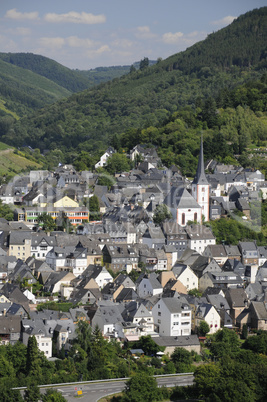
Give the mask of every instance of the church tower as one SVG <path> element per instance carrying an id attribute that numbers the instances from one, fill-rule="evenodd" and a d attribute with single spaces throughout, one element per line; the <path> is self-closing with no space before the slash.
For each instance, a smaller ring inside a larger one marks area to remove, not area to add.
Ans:
<path id="1" fill-rule="evenodd" d="M 201 207 L 202 211 L 202 216 L 204 216 L 204 221 L 209 221 L 209 184 L 206 177 L 205 172 L 204 166 L 203 145 L 203 138 L 201 137 L 200 153 L 199 156 L 198 165 L 195 177 L 192 183 L 192 195 L 197 202 Z"/>

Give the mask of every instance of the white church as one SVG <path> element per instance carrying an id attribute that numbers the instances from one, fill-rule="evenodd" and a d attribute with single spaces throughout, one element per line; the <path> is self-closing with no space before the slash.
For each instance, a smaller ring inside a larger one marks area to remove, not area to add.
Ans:
<path id="1" fill-rule="evenodd" d="M 165 202 L 177 223 L 182 226 L 186 226 L 188 221 L 194 221 L 200 223 L 204 220 L 209 221 L 209 184 L 205 174 L 203 150 L 203 140 L 201 140 L 200 152 L 196 174 L 192 183 L 192 194 L 184 187 L 173 187 L 165 200 Z"/>

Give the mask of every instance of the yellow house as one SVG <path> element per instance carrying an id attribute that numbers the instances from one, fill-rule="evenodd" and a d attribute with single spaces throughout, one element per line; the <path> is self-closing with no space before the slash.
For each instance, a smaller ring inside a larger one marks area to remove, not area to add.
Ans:
<path id="1" fill-rule="evenodd" d="M 29 257 L 31 256 L 31 233 L 28 231 L 11 231 L 10 235 L 9 244 L 9 256 L 14 256 L 18 259 L 20 259 L 24 261 Z"/>
<path id="2" fill-rule="evenodd" d="M 67 196 L 65 196 L 55 202 L 54 203 L 53 205 L 55 208 L 60 207 L 75 207 L 73 208 L 79 207 L 79 203 L 75 201 L 69 197 Z"/>

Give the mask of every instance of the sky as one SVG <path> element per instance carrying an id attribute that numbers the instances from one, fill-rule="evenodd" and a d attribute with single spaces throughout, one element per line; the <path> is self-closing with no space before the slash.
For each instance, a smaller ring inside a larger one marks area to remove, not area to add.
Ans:
<path id="1" fill-rule="evenodd" d="M 206 38 L 209 33 L 214 32 L 230 24 L 236 17 L 247 12 L 267 5 L 267 0 L 132 0 L 0 0 L 0 52 L 24 52 L 42 55 L 50 58 L 72 69 L 88 70 L 102 66 L 130 65 L 146 57 L 152 60 L 156 60 L 160 57 L 164 59 L 191 46 L 195 43 Z"/>

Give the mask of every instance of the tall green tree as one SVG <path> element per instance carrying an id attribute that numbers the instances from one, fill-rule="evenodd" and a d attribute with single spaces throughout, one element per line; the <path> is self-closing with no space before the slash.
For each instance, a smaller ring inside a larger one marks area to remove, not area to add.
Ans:
<path id="1" fill-rule="evenodd" d="M 30 376 L 35 377 L 37 381 L 40 379 L 42 371 L 40 365 L 41 361 L 39 355 L 39 351 L 36 338 L 35 336 L 30 336 L 28 340 L 27 347 L 27 352 L 26 369 L 27 375 Z"/>
<path id="2" fill-rule="evenodd" d="M 133 402 L 151 402 L 157 400 L 157 396 L 158 392 L 156 379 L 144 372 L 136 374 L 127 381 L 125 391 L 126 401 Z"/>

